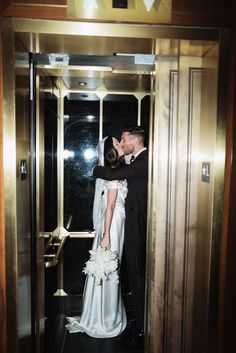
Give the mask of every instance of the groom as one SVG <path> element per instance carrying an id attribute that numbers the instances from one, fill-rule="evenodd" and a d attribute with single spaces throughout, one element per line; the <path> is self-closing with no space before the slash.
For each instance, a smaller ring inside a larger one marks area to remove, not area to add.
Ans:
<path id="1" fill-rule="evenodd" d="M 131 327 L 128 333 L 131 340 L 135 341 L 141 338 L 144 332 L 144 308 L 145 286 L 146 240 L 147 216 L 147 191 L 148 169 L 148 153 L 145 144 L 145 131 L 139 126 L 122 129 L 121 144 L 125 155 L 132 154 L 131 163 L 112 169 L 107 167 L 95 166 L 93 173 L 94 177 L 110 180 L 116 180 L 127 179 L 128 185 L 128 192 L 125 203 L 126 220 L 125 221 L 125 233 L 124 242 L 128 276 L 135 319 L 135 325 Z"/>

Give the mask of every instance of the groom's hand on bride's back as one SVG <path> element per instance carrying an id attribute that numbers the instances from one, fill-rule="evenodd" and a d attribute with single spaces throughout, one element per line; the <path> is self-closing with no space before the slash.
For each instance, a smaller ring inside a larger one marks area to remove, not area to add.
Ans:
<path id="1" fill-rule="evenodd" d="M 121 169 L 119 167 L 117 168 L 113 168 L 106 166 L 95 166 L 93 170 L 93 177 L 95 178 L 99 178 L 107 180 L 122 179 L 123 179 L 118 176 L 118 179 L 114 173 L 116 173 L 117 169 Z"/>
<path id="2" fill-rule="evenodd" d="M 104 166 L 100 166 L 98 165 L 94 167 L 93 170 L 93 177 L 96 178 L 101 178 L 105 179 L 106 173 L 106 171 L 110 169 L 111 168 Z"/>

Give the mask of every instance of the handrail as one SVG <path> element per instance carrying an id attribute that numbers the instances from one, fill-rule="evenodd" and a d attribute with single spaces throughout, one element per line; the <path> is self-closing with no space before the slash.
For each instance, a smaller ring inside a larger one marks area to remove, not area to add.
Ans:
<path id="1" fill-rule="evenodd" d="M 69 228 L 72 218 L 73 217 L 70 217 L 67 225 L 66 228 L 59 226 L 51 233 L 44 233 L 44 237 L 49 239 L 48 240 L 44 250 L 45 267 L 48 268 L 52 267 L 57 265 L 60 260 L 60 257 L 64 247 L 65 243 L 67 237 L 70 236 L 70 238 L 93 238 L 95 234 L 96 233 L 92 230 L 93 231 L 81 232 L 68 232 L 67 229 Z"/>
<path id="2" fill-rule="evenodd" d="M 90 238 L 94 238 L 95 234 L 94 230 L 90 230 L 92 231 L 82 231 L 74 232 L 70 232 L 70 239 L 79 239 Z M 42 233 L 45 239 L 50 237 L 53 234 L 50 232 L 44 232 Z"/>
<path id="3" fill-rule="evenodd" d="M 50 236 L 45 248 L 45 252 L 44 256 L 45 260 L 45 267 L 47 268 L 52 267 L 57 265 L 60 259 L 60 256 L 62 252 L 63 248 L 67 238 L 67 236 L 62 236 L 64 237 L 60 238 L 56 236 L 50 235 Z M 47 252 L 48 250 L 48 254 Z"/>
<path id="4" fill-rule="evenodd" d="M 57 226 L 55 230 L 51 233 L 49 234 L 49 238 L 44 250 L 45 268 L 56 266 L 60 260 L 60 258 L 66 239 L 70 234 L 67 229 L 69 228 L 72 219 L 72 215 L 69 219 L 69 221 L 66 229 L 62 226 Z"/>

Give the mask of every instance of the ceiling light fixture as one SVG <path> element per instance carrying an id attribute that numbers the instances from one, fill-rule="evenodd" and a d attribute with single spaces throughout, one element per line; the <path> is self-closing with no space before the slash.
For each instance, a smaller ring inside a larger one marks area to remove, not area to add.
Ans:
<path id="1" fill-rule="evenodd" d="M 143 0 L 143 1 L 148 12 L 150 11 L 153 4 L 154 4 L 155 0 Z"/>
<path id="2" fill-rule="evenodd" d="M 80 81 L 79 84 L 80 87 L 83 87 L 87 85 L 87 83 L 83 81 Z"/>
<path id="3" fill-rule="evenodd" d="M 98 9 L 97 2 L 96 0 L 85 0 L 84 4 L 84 8 L 89 9 Z"/>
<path id="4" fill-rule="evenodd" d="M 108 66 L 94 66 L 90 65 L 90 66 L 81 65 L 75 66 L 77 65 L 72 66 L 71 64 L 70 69 L 70 70 L 74 70 L 87 71 L 112 71 L 112 67 Z"/>

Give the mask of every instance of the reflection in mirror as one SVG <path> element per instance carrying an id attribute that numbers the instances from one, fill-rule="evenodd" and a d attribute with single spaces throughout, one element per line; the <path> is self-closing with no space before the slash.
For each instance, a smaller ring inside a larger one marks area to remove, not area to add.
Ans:
<path id="1" fill-rule="evenodd" d="M 45 165 L 44 189 L 44 193 L 46 196 L 44 199 L 45 216 L 44 214 L 45 222 L 45 231 L 50 232 L 54 230 L 57 226 L 57 97 L 50 93 L 44 93 L 43 99 L 44 107 L 44 135 L 45 157 L 44 161 Z"/>
<path id="2" fill-rule="evenodd" d="M 94 184 L 94 180 L 92 176 L 92 169 L 96 161 L 96 146 L 98 141 L 99 131 L 99 98 L 94 94 L 68 94 L 64 100 L 64 221 L 65 227 L 70 217 L 72 216 L 70 231 L 84 231 L 93 229 L 92 220 L 92 215 L 91 211 L 93 206 Z"/>
<path id="3" fill-rule="evenodd" d="M 120 138 L 122 128 L 133 125 L 137 125 L 138 107 L 138 103 L 136 97 L 133 95 L 126 95 L 108 94 L 104 99 L 103 107 L 104 111 L 103 124 L 103 136 L 112 135 L 116 136 Z"/>

